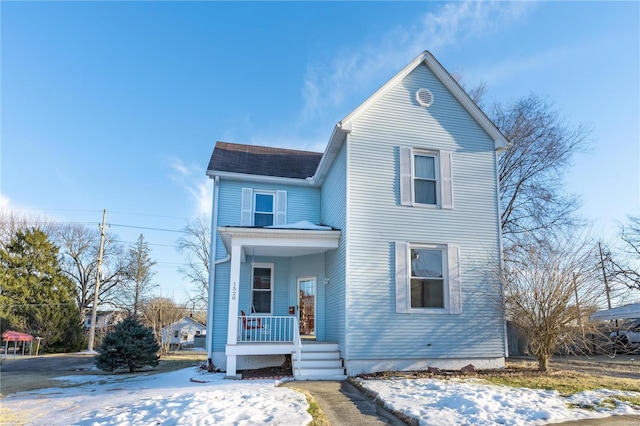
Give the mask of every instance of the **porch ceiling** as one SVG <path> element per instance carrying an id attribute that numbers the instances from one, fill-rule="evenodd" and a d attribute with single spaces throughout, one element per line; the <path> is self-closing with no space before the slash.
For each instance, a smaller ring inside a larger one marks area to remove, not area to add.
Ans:
<path id="1" fill-rule="evenodd" d="M 242 246 L 243 255 L 260 256 L 293 257 L 319 253 L 338 248 L 341 231 L 337 230 L 314 230 L 259 228 L 231 227 L 219 227 L 218 231 L 227 252 L 231 253 L 231 246 Z"/>

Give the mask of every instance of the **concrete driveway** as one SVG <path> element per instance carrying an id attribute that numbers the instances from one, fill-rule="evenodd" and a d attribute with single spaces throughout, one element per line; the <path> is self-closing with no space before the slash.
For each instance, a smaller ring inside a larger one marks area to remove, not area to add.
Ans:
<path id="1" fill-rule="evenodd" d="M 94 368 L 94 355 L 87 353 L 73 353 L 71 354 L 57 354 L 37 356 L 10 356 L 4 359 L 0 366 L 0 372 L 49 372 L 58 371 L 62 372 L 69 371 L 82 371 Z"/>

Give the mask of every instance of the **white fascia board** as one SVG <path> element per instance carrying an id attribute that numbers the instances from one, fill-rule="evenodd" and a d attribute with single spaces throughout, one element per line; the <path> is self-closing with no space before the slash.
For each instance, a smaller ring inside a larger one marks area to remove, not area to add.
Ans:
<path id="1" fill-rule="evenodd" d="M 326 148 L 322 156 L 311 182 L 313 186 L 321 186 L 326 175 L 334 160 L 337 155 L 344 140 L 346 134 L 350 133 L 352 129 L 350 123 L 345 126 L 342 122 L 336 124 Z"/>
<path id="2" fill-rule="evenodd" d="M 369 106 L 377 101 L 392 88 L 401 81 L 416 68 L 423 62 L 462 105 L 494 141 L 494 146 L 496 150 L 502 150 L 508 148 L 508 141 L 500 131 L 468 95 L 451 75 L 446 70 L 429 51 L 424 51 L 402 69 L 372 95 L 342 120 L 339 124 L 340 125 L 349 127 L 354 119 L 365 111 Z"/>
<path id="3" fill-rule="evenodd" d="M 313 178 L 311 177 L 304 179 L 291 178 L 259 175 L 254 175 L 230 172 L 212 171 L 207 170 L 206 175 L 212 179 L 213 179 L 217 176 L 221 179 L 232 181 L 253 182 L 265 183 L 279 185 L 277 184 L 297 186 L 312 186 L 313 182 Z"/>
<path id="4" fill-rule="evenodd" d="M 430 52 L 426 51 L 422 54 L 425 55 L 424 62 L 429 68 L 470 114 L 494 141 L 495 150 L 502 150 L 508 148 L 508 142 L 503 134 L 468 95 L 457 82 L 436 59 Z"/>
<path id="5" fill-rule="evenodd" d="M 273 247 L 283 247 L 320 248 L 333 249 L 338 247 L 340 237 L 342 233 L 338 230 L 329 231 L 323 230 L 303 230 L 281 229 L 249 228 L 223 227 L 219 227 L 218 231 L 225 247 L 230 254 L 231 250 L 231 245 Z"/>
<path id="6" fill-rule="evenodd" d="M 351 121 L 358 116 L 372 104 L 379 100 L 383 95 L 400 82 L 420 64 L 424 61 L 428 52 L 426 51 L 419 55 L 402 69 L 355 109 L 340 122 L 344 125 L 351 125 Z"/>

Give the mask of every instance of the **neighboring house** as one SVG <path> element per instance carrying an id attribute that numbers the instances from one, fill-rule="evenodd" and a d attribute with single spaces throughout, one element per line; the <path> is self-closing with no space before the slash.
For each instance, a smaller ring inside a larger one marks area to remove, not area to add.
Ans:
<path id="1" fill-rule="evenodd" d="M 212 262 L 209 290 L 207 349 L 215 364 L 233 378 L 240 369 L 282 364 L 285 354 L 292 354 L 294 375 L 298 378 L 350 376 L 366 372 L 434 367 L 458 369 L 470 363 L 479 368 L 504 367 L 506 341 L 501 289 L 496 273 L 501 261 L 501 244 L 497 172 L 497 153 L 506 147 L 508 141 L 429 52 L 422 53 L 335 127 L 324 153 L 217 142 L 206 173 L 214 182 L 212 226 Z"/>
<path id="2" fill-rule="evenodd" d="M 96 312 L 96 319 L 95 330 L 98 331 L 103 330 L 107 327 L 112 326 L 120 322 L 125 318 L 127 314 L 121 311 L 112 310 L 110 311 L 100 311 Z M 90 311 L 89 313 L 85 314 L 84 322 L 84 326 L 85 330 L 89 330 L 91 327 L 91 319 L 92 315 Z"/>
<path id="3" fill-rule="evenodd" d="M 183 318 L 174 323 L 163 327 L 162 334 L 163 343 L 167 344 L 168 343 L 170 347 L 177 348 L 183 348 L 187 347 L 191 348 L 196 347 L 202 347 L 202 337 L 206 335 L 206 326 L 188 317 L 183 317 Z"/>

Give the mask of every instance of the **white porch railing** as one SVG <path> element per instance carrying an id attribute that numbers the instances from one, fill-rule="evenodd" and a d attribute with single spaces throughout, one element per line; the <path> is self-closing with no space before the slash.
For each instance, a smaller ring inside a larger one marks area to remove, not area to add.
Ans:
<path id="1" fill-rule="evenodd" d="M 297 363 L 296 366 L 296 371 L 293 372 L 295 377 L 300 376 L 301 360 L 301 352 L 302 346 L 300 332 L 300 326 L 299 321 L 296 321 L 294 325 L 294 340 Z"/>
<path id="2" fill-rule="evenodd" d="M 260 316 L 256 315 L 246 316 L 238 316 L 238 325 L 237 343 L 294 343 L 296 338 L 296 322 L 297 318 L 294 316 Z"/>

